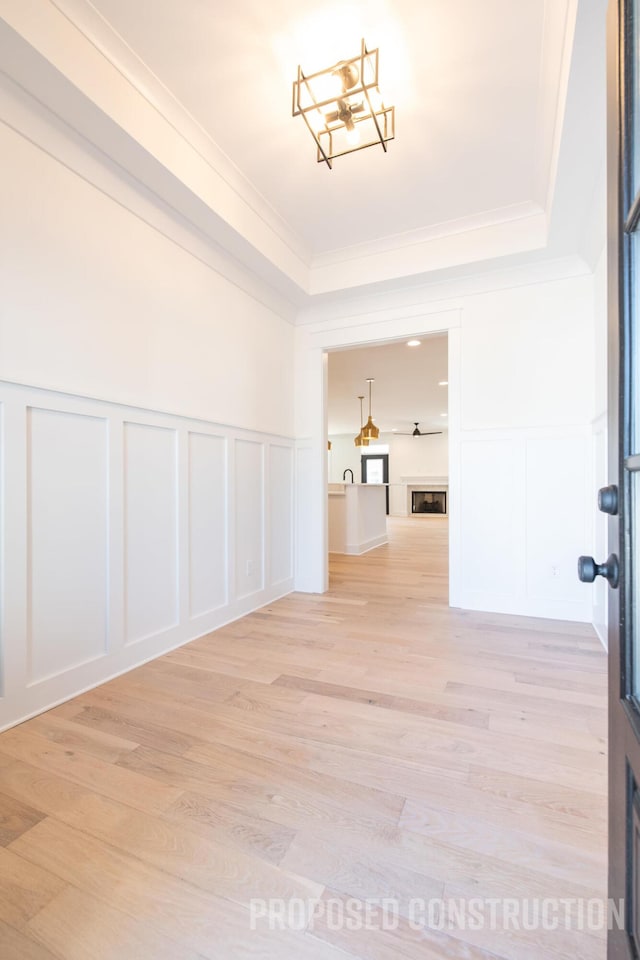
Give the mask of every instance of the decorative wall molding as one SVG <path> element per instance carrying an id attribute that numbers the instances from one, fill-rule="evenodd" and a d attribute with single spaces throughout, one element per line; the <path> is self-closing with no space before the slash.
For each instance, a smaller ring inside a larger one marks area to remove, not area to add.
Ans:
<path id="1" fill-rule="evenodd" d="M 502 209 L 500 218 L 487 214 L 460 221 L 450 230 L 446 224 L 364 245 L 357 256 L 352 249 L 346 249 L 344 259 L 339 258 L 340 251 L 333 251 L 330 258 L 314 259 L 311 272 L 310 293 L 314 296 L 361 288 L 371 284 L 396 283 L 417 277 L 427 280 L 430 273 L 452 269 L 468 269 L 472 264 L 544 249 L 548 234 L 548 217 L 544 210 L 535 203 L 525 203 L 516 212 L 510 207 Z"/>
<path id="2" fill-rule="evenodd" d="M 294 442 L 290 439 L 3 382 L 0 386 L 2 459 L 3 600 L 0 651 L 0 728 L 9 726 L 210 631 L 290 592 L 293 588 Z"/>
<path id="3" fill-rule="evenodd" d="M 536 140 L 538 147 L 534 189 L 536 199 L 550 219 L 556 185 L 561 143 L 567 99 L 572 52 L 578 11 L 578 0 L 545 0 L 545 7 L 538 101 L 538 119 Z"/>
<path id="4" fill-rule="evenodd" d="M 590 500 L 592 481 L 592 459 L 589 426 L 562 427 L 462 431 L 458 438 L 459 469 L 455 507 L 459 506 L 460 550 L 456 592 L 450 603 L 459 608 L 590 623 L 592 618 L 591 591 L 578 581 L 575 569 L 577 556 L 589 550 L 592 542 Z"/>
<path id="5" fill-rule="evenodd" d="M 310 327 L 317 333 L 358 326 L 362 324 L 393 322 L 401 318 L 413 320 L 424 313 L 432 314 L 458 308 L 460 303 L 465 297 L 487 295 L 500 291 L 564 280 L 574 277 L 592 275 L 592 270 L 581 257 L 571 256 L 491 270 L 470 273 L 464 277 L 454 277 L 429 283 L 405 284 L 393 289 L 386 289 L 382 284 L 376 292 L 353 291 L 338 295 L 320 297 L 301 308 L 298 313 L 296 322 L 299 327 Z"/>

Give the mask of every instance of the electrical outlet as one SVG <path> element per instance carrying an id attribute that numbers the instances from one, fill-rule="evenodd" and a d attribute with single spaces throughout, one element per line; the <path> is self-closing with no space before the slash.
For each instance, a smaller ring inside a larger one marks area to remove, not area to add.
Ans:
<path id="1" fill-rule="evenodd" d="M 558 564 L 552 564 L 550 567 L 550 576 L 553 578 L 557 578 L 560 574 L 560 569 Z"/>
<path id="2" fill-rule="evenodd" d="M 246 572 L 247 576 L 254 576 L 257 571 L 257 562 L 254 560 L 248 560 L 246 566 Z"/>

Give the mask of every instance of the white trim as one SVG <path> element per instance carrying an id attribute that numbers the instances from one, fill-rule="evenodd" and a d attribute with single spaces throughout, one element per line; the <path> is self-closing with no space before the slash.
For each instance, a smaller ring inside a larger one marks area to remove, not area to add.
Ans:
<path id="1" fill-rule="evenodd" d="M 421 246 L 431 241 L 454 237 L 460 237 L 464 234 L 523 220 L 530 220 L 545 213 L 537 203 L 527 201 L 460 218 L 397 234 L 385 236 L 377 240 L 330 250 L 314 256 L 312 260 L 312 268 L 324 268 L 349 263 L 353 266 L 354 262 L 398 250 L 402 250 L 406 252 L 408 248 Z"/>
<path id="2" fill-rule="evenodd" d="M 280 592 L 273 590 L 266 595 L 258 605 L 242 610 L 200 633 L 195 634 L 170 645 L 160 651 L 132 664 L 127 666 L 86 685 L 69 695 L 65 695 L 46 705 L 19 716 L 0 726 L 0 733 L 54 708 L 72 699 L 99 687 L 142 666 L 159 658 L 214 631 L 233 623 L 253 612 L 260 610 L 291 593 L 291 585 L 287 583 L 287 587 Z"/>
<path id="3" fill-rule="evenodd" d="M 460 310 L 452 309 L 433 314 L 410 319 L 403 323 L 386 321 L 363 324 L 356 328 L 320 329 L 313 332 L 301 329 L 299 337 L 305 337 L 308 348 L 304 357 L 298 354 L 299 396 L 305 397 L 313 411 L 313 432 L 303 441 L 299 441 L 308 456 L 310 473 L 298 476 L 298 496 L 314 506 L 313 510 L 307 509 L 297 532 L 297 548 L 298 566 L 294 589 L 304 592 L 323 593 L 328 589 L 328 557 L 327 540 L 328 518 L 328 482 L 326 436 L 328 397 L 327 372 L 327 351 L 349 345 L 368 345 L 394 342 L 410 337 L 422 337 L 435 332 L 452 334 L 460 324 Z M 449 367 L 449 449 L 457 445 L 459 419 L 456 413 L 452 417 L 451 397 L 459 387 L 461 356 L 454 348 L 454 365 Z M 454 544 L 450 549 L 449 559 L 451 575 L 454 577 L 459 554 Z M 449 491 L 456 488 L 449 465 Z M 455 515 L 450 500 L 448 507 L 450 515 Z"/>
<path id="4" fill-rule="evenodd" d="M 467 610 L 574 622 L 591 623 L 590 615 L 584 604 L 522 597 L 514 597 L 498 594 L 478 593 L 468 590 L 461 593 L 458 603 L 451 605 Z"/>
<path id="5" fill-rule="evenodd" d="M 380 546 L 388 543 L 388 539 L 387 534 L 365 541 L 361 544 L 345 544 L 344 554 L 349 555 L 362 555 Z"/>
<path id="6" fill-rule="evenodd" d="M 578 8 L 578 0 L 545 0 L 545 10 L 538 90 L 538 116 L 537 121 L 538 135 L 536 139 L 540 147 L 540 152 L 537 157 L 535 183 L 537 200 L 544 206 L 548 220 L 550 219 L 557 180 L 560 152 L 569 84 L 572 51 L 576 28 Z M 550 28 L 555 16 L 563 21 L 562 37 Z M 559 38 L 560 52 L 554 55 L 550 51 Z M 548 117 L 554 118 L 550 124 Z"/>
<path id="7" fill-rule="evenodd" d="M 458 309 L 464 297 L 478 295 L 490 295 L 498 291 L 565 281 L 570 278 L 593 275 L 593 271 L 581 257 L 574 255 L 504 268 L 473 272 L 473 265 L 460 277 L 436 277 L 416 283 L 400 281 L 391 288 L 381 283 L 370 289 L 362 288 L 357 291 L 310 301 L 297 312 L 296 325 L 314 329 L 325 329 L 331 324 L 336 329 L 375 321 L 381 323 L 394 319 L 415 317 L 451 309 Z"/>
<path id="8" fill-rule="evenodd" d="M 600 625 L 593 623 L 594 629 L 606 653 L 608 653 L 608 634 L 601 629 Z"/>

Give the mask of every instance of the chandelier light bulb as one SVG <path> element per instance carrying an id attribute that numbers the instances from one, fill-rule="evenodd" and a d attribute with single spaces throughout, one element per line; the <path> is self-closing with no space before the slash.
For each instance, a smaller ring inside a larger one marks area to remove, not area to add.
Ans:
<path id="1" fill-rule="evenodd" d="M 360 143 L 360 132 L 357 126 L 355 124 L 351 129 L 347 129 L 346 134 L 346 140 L 350 146 L 355 146 Z"/>

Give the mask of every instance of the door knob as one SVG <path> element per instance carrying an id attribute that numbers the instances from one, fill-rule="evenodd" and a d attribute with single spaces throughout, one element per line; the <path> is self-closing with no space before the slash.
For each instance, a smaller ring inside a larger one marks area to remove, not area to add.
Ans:
<path id="1" fill-rule="evenodd" d="M 598 493 L 598 507 L 601 512 L 615 516 L 618 512 L 618 489 L 616 485 L 609 485 L 600 489 Z"/>
<path id="2" fill-rule="evenodd" d="M 588 583 L 593 583 L 597 576 L 602 576 L 607 580 L 612 588 L 617 588 L 619 584 L 619 563 L 618 558 L 615 554 L 611 554 L 604 564 L 597 564 L 593 557 L 587 556 L 581 556 L 578 560 L 578 576 L 581 582 Z"/>

